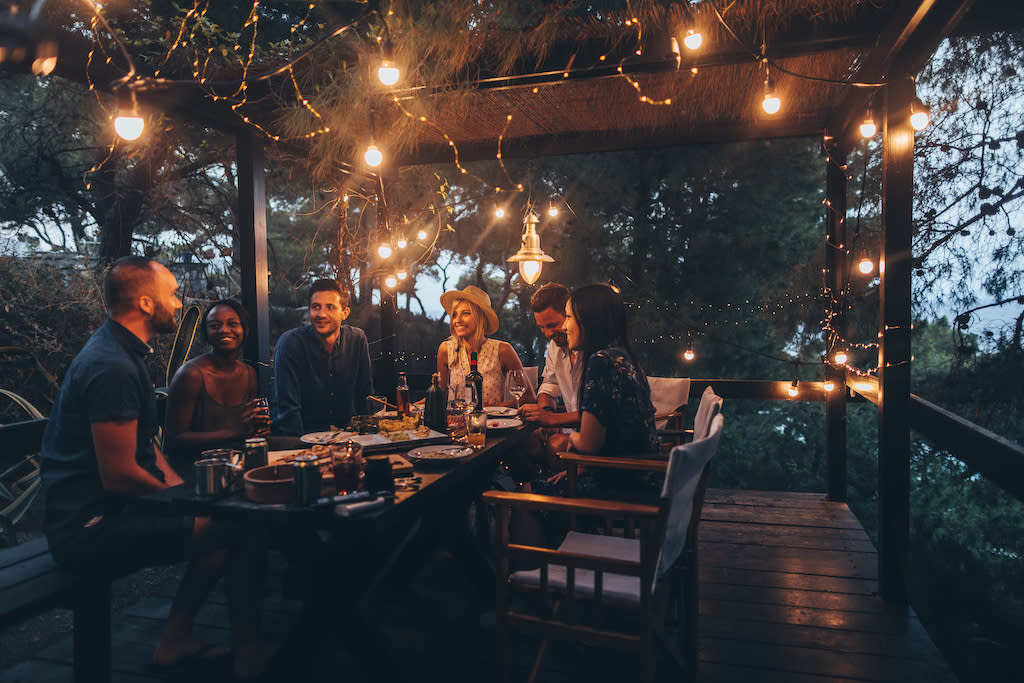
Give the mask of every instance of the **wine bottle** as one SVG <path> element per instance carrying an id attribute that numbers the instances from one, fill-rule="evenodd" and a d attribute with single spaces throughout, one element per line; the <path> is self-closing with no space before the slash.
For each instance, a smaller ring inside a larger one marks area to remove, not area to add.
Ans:
<path id="1" fill-rule="evenodd" d="M 430 428 L 442 433 L 446 431 L 447 419 L 446 397 L 439 384 L 439 373 L 434 373 L 432 377 L 432 382 L 427 391 L 424 404 L 424 423 Z"/>
<path id="2" fill-rule="evenodd" d="M 470 352 L 470 371 L 466 376 L 466 382 L 474 387 L 475 392 L 476 410 L 483 411 L 483 376 L 478 369 L 478 360 L 476 352 Z"/>

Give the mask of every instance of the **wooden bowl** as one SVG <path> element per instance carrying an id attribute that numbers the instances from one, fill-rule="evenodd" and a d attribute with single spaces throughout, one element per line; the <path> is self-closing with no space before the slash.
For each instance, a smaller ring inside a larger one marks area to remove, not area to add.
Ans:
<path id="1" fill-rule="evenodd" d="M 244 478 L 245 493 L 248 500 L 255 503 L 268 504 L 285 504 L 291 502 L 293 491 L 293 467 L 289 464 L 283 465 L 271 465 L 255 468 L 245 473 Z"/>
<path id="2" fill-rule="evenodd" d="M 262 504 L 287 504 L 292 501 L 293 493 L 293 468 L 291 463 L 282 463 L 255 468 L 245 473 L 244 480 L 246 498 L 251 502 Z M 326 496 L 334 495 L 335 491 L 333 473 L 329 472 L 323 475 L 320 496 Z"/>

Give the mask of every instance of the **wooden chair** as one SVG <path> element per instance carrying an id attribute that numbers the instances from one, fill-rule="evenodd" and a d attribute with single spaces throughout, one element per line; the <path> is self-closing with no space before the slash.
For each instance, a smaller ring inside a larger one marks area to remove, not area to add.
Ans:
<path id="1" fill-rule="evenodd" d="M 643 658 L 643 680 L 654 680 L 659 654 L 668 654 L 676 665 L 692 679 L 696 671 L 697 578 L 696 535 L 709 464 L 717 449 L 725 418 L 718 415 L 706 438 L 672 448 L 667 462 L 655 459 L 628 459 L 630 468 L 666 472 L 665 482 L 657 506 L 586 498 L 568 498 L 496 491 L 485 492 L 484 500 L 497 506 L 496 542 L 497 580 L 497 678 L 504 681 L 507 674 L 507 643 L 510 628 L 533 633 L 544 639 L 529 677 L 532 681 L 540 667 L 549 637 L 629 651 Z M 630 519 L 625 537 L 571 530 L 557 549 L 510 543 L 508 525 L 512 508 L 603 518 L 609 527 L 615 519 Z M 512 610 L 508 593 L 514 587 L 536 597 L 529 604 L 542 604 L 541 610 Z M 625 459 L 597 459 L 574 453 L 574 463 L 594 467 L 622 467 Z M 620 627 L 631 620 L 607 620 L 606 611 L 621 611 L 638 618 L 639 627 L 624 630 Z M 539 563 L 540 569 L 510 572 L 510 561 Z"/>
<path id="2" fill-rule="evenodd" d="M 664 448 L 667 443 L 670 447 L 676 445 L 686 440 L 697 440 L 706 435 L 710 427 L 713 417 L 721 411 L 723 399 L 715 393 L 712 387 L 708 386 L 703 392 L 694 417 L 694 425 L 692 429 L 675 428 L 659 428 L 658 433 Z"/>
<path id="3" fill-rule="evenodd" d="M 651 392 L 651 400 L 655 408 L 655 414 L 656 426 L 660 429 L 682 429 L 683 425 L 684 409 L 688 401 L 690 380 L 686 378 L 648 376 L 648 382 Z"/>

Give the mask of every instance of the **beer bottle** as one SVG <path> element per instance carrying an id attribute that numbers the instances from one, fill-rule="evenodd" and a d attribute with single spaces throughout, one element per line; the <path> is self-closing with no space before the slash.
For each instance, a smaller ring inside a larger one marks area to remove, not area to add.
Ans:
<path id="1" fill-rule="evenodd" d="M 409 388 L 406 373 L 400 372 L 397 379 L 396 401 L 398 416 L 402 417 L 410 414 L 409 397 Z"/>
<path id="2" fill-rule="evenodd" d="M 478 360 L 476 352 L 470 352 L 470 371 L 466 376 L 466 383 L 473 385 L 475 392 L 475 399 L 476 403 L 475 410 L 479 411 L 483 411 L 483 376 L 478 369 Z"/>

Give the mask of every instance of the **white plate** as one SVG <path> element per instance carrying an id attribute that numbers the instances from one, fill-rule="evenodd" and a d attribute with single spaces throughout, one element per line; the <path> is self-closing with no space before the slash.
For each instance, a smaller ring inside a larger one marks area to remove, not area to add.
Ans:
<path id="1" fill-rule="evenodd" d="M 487 425 L 488 430 L 499 430 L 516 428 L 522 426 L 522 421 L 518 418 L 488 418 Z"/>
<path id="2" fill-rule="evenodd" d="M 518 415 L 518 411 L 516 408 L 508 406 L 485 406 L 484 409 L 488 416 L 499 417 L 514 417 Z"/>
<path id="3" fill-rule="evenodd" d="M 410 450 L 406 455 L 409 460 L 414 462 L 433 463 L 439 463 L 458 462 L 468 457 L 472 456 L 474 452 L 472 448 L 465 446 L 446 444 L 442 445 L 424 446 Z"/>
<path id="4" fill-rule="evenodd" d="M 356 432 L 336 431 L 325 431 L 321 432 L 313 432 L 302 435 L 300 439 L 303 443 L 314 444 L 324 444 L 339 443 L 353 436 L 357 436 Z"/>

